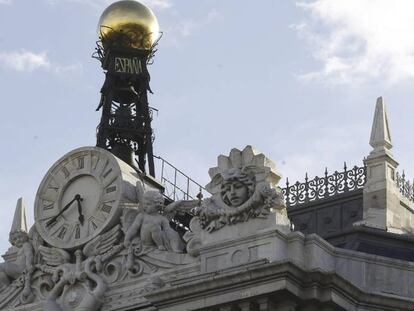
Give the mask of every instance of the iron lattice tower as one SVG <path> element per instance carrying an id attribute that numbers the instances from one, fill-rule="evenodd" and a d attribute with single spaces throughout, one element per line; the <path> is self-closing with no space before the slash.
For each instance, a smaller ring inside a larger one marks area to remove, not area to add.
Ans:
<path id="1" fill-rule="evenodd" d="M 97 111 L 102 108 L 102 114 L 100 122 L 97 128 L 97 146 L 108 150 L 127 163 L 134 167 L 138 164 L 138 168 L 145 174 L 148 165 L 148 173 L 155 178 L 153 151 L 153 131 L 151 127 L 152 111 L 148 103 L 148 92 L 152 92 L 149 85 L 150 77 L 147 67 L 156 50 L 154 48 L 148 49 L 125 48 L 124 40 L 128 38 L 119 33 L 119 38 L 111 42 L 118 43 L 103 47 L 99 42 L 94 57 L 101 61 L 102 68 L 105 70 L 106 78 L 101 90 L 101 99 Z"/>

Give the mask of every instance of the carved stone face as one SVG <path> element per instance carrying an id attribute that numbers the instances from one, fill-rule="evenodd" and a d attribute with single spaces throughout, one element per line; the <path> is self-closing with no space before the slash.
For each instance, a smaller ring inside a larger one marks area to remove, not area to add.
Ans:
<path id="1" fill-rule="evenodd" d="M 155 191 L 149 191 L 144 194 L 143 201 L 143 207 L 144 211 L 148 214 L 154 214 L 161 210 L 163 203 L 163 198 L 161 194 L 159 192 Z"/>
<path id="2" fill-rule="evenodd" d="M 22 247 L 24 243 L 28 241 L 29 238 L 27 233 L 23 232 L 15 232 L 11 237 L 10 241 L 12 245 L 18 248 Z"/>
<path id="3" fill-rule="evenodd" d="M 241 205 L 247 201 L 249 197 L 249 191 L 248 187 L 239 181 L 235 180 L 231 181 L 229 181 L 223 184 L 221 193 L 223 201 L 232 207 L 237 207 Z"/>
<path id="4" fill-rule="evenodd" d="M 153 201 L 149 201 L 145 202 L 145 204 L 144 209 L 147 214 L 154 214 L 158 212 L 159 208 Z"/>
<path id="5" fill-rule="evenodd" d="M 135 238 L 132 242 L 131 244 L 131 248 L 134 255 L 135 256 L 139 256 L 141 254 L 142 250 L 142 243 L 140 239 L 139 238 Z"/>

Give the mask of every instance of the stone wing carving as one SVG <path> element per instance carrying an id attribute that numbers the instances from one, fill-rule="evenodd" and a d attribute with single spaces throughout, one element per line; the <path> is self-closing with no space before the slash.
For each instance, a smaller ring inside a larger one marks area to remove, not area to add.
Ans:
<path id="1" fill-rule="evenodd" d="M 41 257 L 43 261 L 46 265 L 56 267 L 69 262 L 71 258 L 70 254 L 66 251 L 62 249 L 54 248 L 44 246 L 40 245 L 42 246 L 39 246 L 39 251 L 41 255 Z"/>
<path id="2" fill-rule="evenodd" d="M 8 286 L 5 290 L 0 293 L 0 309 L 6 308 L 7 306 L 14 305 L 18 305 L 19 303 L 19 296 L 23 290 L 23 285 L 22 283 L 20 287 L 16 286 Z M 20 282 L 22 282 L 21 279 Z"/>
<path id="3" fill-rule="evenodd" d="M 120 225 L 116 225 L 115 227 L 103 234 L 95 238 L 86 244 L 83 250 L 84 255 L 87 257 L 102 255 L 109 253 L 119 241 L 121 237 Z"/>

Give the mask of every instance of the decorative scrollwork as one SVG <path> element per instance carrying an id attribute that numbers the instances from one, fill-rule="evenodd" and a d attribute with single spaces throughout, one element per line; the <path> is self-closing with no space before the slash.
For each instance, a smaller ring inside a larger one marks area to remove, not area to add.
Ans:
<path id="1" fill-rule="evenodd" d="M 349 189 L 351 189 L 358 188 L 358 189 L 363 187 L 366 181 L 366 167 L 361 167 L 353 166 L 355 167 L 351 170 L 347 171 L 347 185 Z"/>
<path id="2" fill-rule="evenodd" d="M 289 180 L 286 181 L 286 188 L 282 189 L 286 204 L 288 208 L 294 206 L 307 203 L 321 199 L 363 188 L 366 181 L 366 166 L 361 167 L 355 166 L 351 169 L 348 169 L 345 162 L 344 169 L 342 172 L 335 171 L 333 174 L 329 175 L 327 169 L 325 170 L 324 177 L 319 177 L 317 176 L 309 180 L 308 175 L 305 176 L 305 182 L 297 182 L 291 185 L 289 184 Z M 414 195 L 413 186 L 411 186 L 411 198 Z"/>
<path id="3" fill-rule="evenodd" d="M 308 192 L 309 196 L 307 197 L 323 197 L 326 192 L 326 188 L 324 186 L 324 179 L 316 176 L 315 178 L 309 181 L 308 186 Z"/>

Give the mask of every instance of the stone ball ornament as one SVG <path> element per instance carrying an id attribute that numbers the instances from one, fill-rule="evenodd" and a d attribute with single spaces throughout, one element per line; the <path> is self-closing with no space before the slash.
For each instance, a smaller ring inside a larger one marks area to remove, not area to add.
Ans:
<path id="1" fill-rule="evenodd" d="M 158 21 L 151 9 L 137 1 L 131 0 L 123 0 L 114 3 L 107 7 L 102 14 L 99 21 L 97 30 L 98 36 L 101 40 L 104 48 L 112 46 L 117 46 L 127 48 L 150 50 L 159 38 L 160 34 Z"/>

